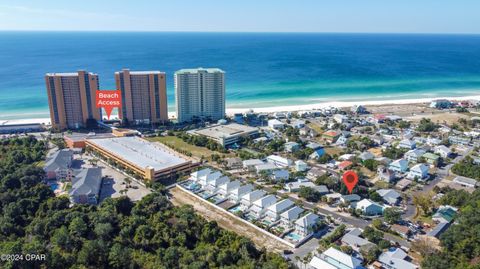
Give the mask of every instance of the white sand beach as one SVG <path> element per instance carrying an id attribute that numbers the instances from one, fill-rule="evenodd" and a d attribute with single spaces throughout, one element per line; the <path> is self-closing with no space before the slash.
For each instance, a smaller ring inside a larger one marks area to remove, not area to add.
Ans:
<path id="1" fill-rule="evenodd" d="M 430 98 L 410 99 L 388 100 L 362 101 L 337 101 L 317 103 L 313 104 L 270 107 L 233 108 L 227 108 L 226 113 L 229 117 L 236 113 L 243 113 L 252 110 L 257 113 L 289 112 L 314 110 L 329 107 L 336 107 L 340 108 L 349 107 L 356 105 L 372 106 L 381 105 L 394 105 L 413 104 L 428 103 L 437 99 L 445 99 L 459 101 L 480 100 L 480 95 L 475 96 L 453 97 L 436 97 Z M 0 120 L 0 125 L 22 124 L 35 123 L 50 124 L 50 118 L 32 118 L 28 119 Z M 171 110 L 168 114 L 170 119 L 175 119 L 176 113 Z M 111 119 L 118 118 L 118 114 L 112 114 Z"/>
<path id="2" fill-rule="evenodd" d="M 339 101 L 325 102 L 313 104 L 301 105 L 282 106 L 274 107 L 267 107 L 237 108 L 227 108 L 226 115 L 232 115 L 235 113 L 241 113 L 246 112 L 251 109 L 257 113 L 289 112 L 314 110 L 323 108 L 328 107 L 337 107 L 339 108 L 350 107 L 354 105 L 375 106 L 376 105 L 395 105 L 410 104 L 429 103 L 434 100 L 440 99 L 444 99 L 460 101 L 476 100 L 480 100 L 480 95 L 475 96 L 453 97 L 438 97 L 430 98 L 410 99 L 388 100 L 362 101 Z"/>

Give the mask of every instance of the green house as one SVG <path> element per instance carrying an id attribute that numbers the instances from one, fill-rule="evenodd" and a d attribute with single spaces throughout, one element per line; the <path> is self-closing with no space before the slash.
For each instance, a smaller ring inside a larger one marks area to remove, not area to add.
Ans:
<path id="1" fill-rule="evenodd" d="M 437 155 L 432 153 L 425 153 L 422 157 L 424 158 L 426 162 L 432 165 L 437 166 L 438 166 L 440 160 L 440 156 Z"/>

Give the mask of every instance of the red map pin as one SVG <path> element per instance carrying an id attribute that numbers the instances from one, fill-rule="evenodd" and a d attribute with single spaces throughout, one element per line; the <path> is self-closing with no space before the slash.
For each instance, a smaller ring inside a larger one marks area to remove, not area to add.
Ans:
<path id="1" fill-rule="evenodd" d="M 96 107 L 99 108 L 104 108 L 107 114 L 108 120 L 114 107 L 120 108 L 121 106 L 121 92 L 118 90 L 98 90 L 96 93 Z"/>
<path id="2" fill-rule="evenodd" d="M 358 176 L 354 171 L 350 170 L 348 171 L 346 171 L 343 175 L 343 181 L 351 195 L 353 188 L 357 185 L 358 181 Z"/>

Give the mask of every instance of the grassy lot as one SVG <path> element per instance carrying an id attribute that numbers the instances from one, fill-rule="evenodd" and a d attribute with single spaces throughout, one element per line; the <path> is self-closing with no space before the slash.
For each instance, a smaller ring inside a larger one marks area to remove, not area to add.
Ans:
<path id="1" fill-rule="evenodd" d="M 321 126 L 317 123 L 313 122 L 311 122 L 307 124 L 307 126 L 314 130 L 319 134 L 323 133 L 324 131 Z"/>
<path id="2" fill-rule="evenodd" d="M 340 155 L 343 151 L 343 149 L 338 147 L 325 147 L 325 152 L 331 156 L 336 155 Z"/>
<path id="3" fill-rule="evenodd" d="M 201 147 L 189 144 L 185 142 L 181 139 L 175 136 L 167 136 L 163 137 L 155 137 L 147 138 L 147 140 L 154 142 L 159 142 L 164 144 L 168 146 L 172 146 L 176 148 L 180 148 L 189 152 L 191 152 L 194 157 L 196 157 L 201 158 L 202 156 L 205 158 L 209 157 L 213 154 L 219 152 L 212 151 L 204 147 Z"/>

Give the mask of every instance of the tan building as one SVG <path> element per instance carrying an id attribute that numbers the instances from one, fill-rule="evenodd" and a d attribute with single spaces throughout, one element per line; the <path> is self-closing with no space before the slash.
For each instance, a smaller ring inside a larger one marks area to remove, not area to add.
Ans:
<path id="1" fill-rule="evenodd" d="M 98 75 L 96 74 L 84 71 L 79 71 L 76 73 L 47 73 L 45 77 L 52 127 L 58 129 L 75 129 L 87 126 L 87 119 L 101 120 L 101 113 L 100 109 L 96 107 L 95 99 L 96 93 L 99 87 L 98 82 Z"/>
<path id="2" fill-rule="evenodd" d="M 153 143 L 135 136 L 127 136 L 123 137 L 94 139 L 86 139 L 86 149 L 102 156 L 110 161 L 114 162 L 121 168 L 134 174 L 138 177 L 150 181 L 173 178 L 174 177 L 188 174 L 192 168 L 198 166 L 198 163 L 189 158 L 178 153 L 159 143 Z"/>
<path id="3" fill-rule="evenodd" d="M 164 72 L 156 71 L 131 71 L 126 68 L 121 71 L 115 73 L 116 87 L 122 94 L 122 107 L 119 111 L 119 117 L 131 124 L 136 124 L 163 123 L 168 120 L 166 88 L 166 77 Z"/>

